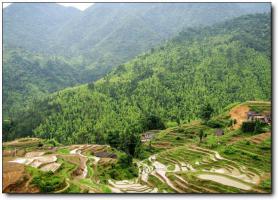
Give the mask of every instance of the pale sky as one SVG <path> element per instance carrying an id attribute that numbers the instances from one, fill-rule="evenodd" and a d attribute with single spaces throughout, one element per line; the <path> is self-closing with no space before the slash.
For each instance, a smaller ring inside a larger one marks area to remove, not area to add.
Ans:
<path id="1" fill-rule="evenodd" d="M 90 6 L 94 4 L 95 3 L 57 3 L 64 6 L 69 6 L 74 7 L 78 9 L 83 11 L 84 10 Z M 3 3 L 3 8 L 4 8 L 11 4 L 12 3 Z"/>
<path id="2" fill-rule="evenodd" d="M 83 11 L 84 10 L 94 4 L 95 3 L 57 3 L 64 6 L 69 6 L 74 7 L 78 9 Z"/>

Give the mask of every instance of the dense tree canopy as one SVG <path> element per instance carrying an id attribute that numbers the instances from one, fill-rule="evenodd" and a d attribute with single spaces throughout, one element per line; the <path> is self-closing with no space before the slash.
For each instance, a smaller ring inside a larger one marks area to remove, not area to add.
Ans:
<path id="1" fill-rule="evenodd" d="M 72 7 L 66 7 L 53 3 L 13 3 L 3 10 L 3 30 L 4 58 L 3 67 L 4 71 L 3 90 L 4 96 L 3 113 L 5 118 L 10 118 L 16 115 L 31 102 L 38 98 L 55 91 L 101 78 L 114 67 L 129 60 L 139 54 L 153 47 L 176 35 L 184 28 L 209 25 L 249 13 L 265 12 L 270 11 L 270 4 L 210 3 L 170 3 L 142 4 L 96 3 L 91 7 L 82 12 Z M 241 38 L 243 42 L 247 42 L 249 46 L 264 50 L 268 48 L 263 41 L 254 41 L 250 33 L 234 35 Z M 132 81 L 136 84 L 139 80 L 152 75 L 151 70 L 142 69 L 142 74 Z M 249 31 L 257 30 L 255 26 Z"/>

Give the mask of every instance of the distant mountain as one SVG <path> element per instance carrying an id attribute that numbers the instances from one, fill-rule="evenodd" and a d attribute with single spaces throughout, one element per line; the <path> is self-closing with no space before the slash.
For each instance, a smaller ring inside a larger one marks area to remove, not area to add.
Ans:
<path id="1" fill-rule="evenodd" d="M 4 57 L 6 57 L 4 64 L 4 85 L 3 89 L 4 95 L 4 115 L 9 116 L 27 105 L 28 100 L 66 87 L 99 79 L 116 67 L 141 53 L 149 50 L 173 37 L 183 30 L 193 27 L 200 27 L 209 25 L 241 15 L 249 13 L 270 11 L 270 4 L 266 3 L 263 4 L 215 3 L 97 3 L 82 12 L 70 7 L 66 7 L 53 3 L 14 3 L 3 10 L 3 27 Z M 63 61 L 50 65 L 46 65 L 45 61 L 51 60 L 53 56 Z M 42 74 L 40 70 L 41 66 L 50 73 Z M 9 55 L 13 51 L 17 56 Z M 37 53 L 41 59 L 36 58 Z M 62 69 L 66 75 L 61 74 Z M 20 72 L 20 77 L 16 76 Z"/>
<path id="2" fill-rule="evenodd" d="M 270 4 L 238 3 L 155 3 L 151 4 L 147 3 L 97 3 L 82 12 L 74 8 L 64 7 L 57 4 L 33 3 L 22 3 L 18 4 L 13 4 L 4 10 L 4 44 L 22 47 L 37 52 L 41 52 L 63 56 L 73 56 L 82 55 L 89 69 L 93 69 L 90 74 L 86 73 L 88 80 L 94 80 L 100 77 L 108 71 L 114 66 L 122 63 L 169 38 L 172 37 L 185 28 L 208 25 L 242 15 L 250 13 L 270 11 Z"/>
<path id="3" fill-rule="evenodd" d="M 34 104 L 26 111 L 13 121 L 14 127 L 11 132 L 10 138 L 27 136 L 31 134 L 39 137 L 48 138 L 53 137 L 63 143 L 81 143 L 85 141 L 104 142 L 110 133 L 140 133 L 148 129 L 151 121 L 167 124 L 183 122 L 198 119 L 202 105 L 210 104 L 216 113 L 220 113 L 224 107 L 232 103 L 250 100 L 269 100 L 271 96 L 271 23 L 270 14 L 257 14 L 238 17 L 209 27 L 188 29 L 163 45 L 153 49 L 147 53 L 140 55 L 115 69 L 103 78 L 92 83 L 59 91 Z"/>
<path id="4" fill-rule="evenodd" d="M 38 51 L 45 52 L 48 47 L 54 40 L 53 35 L 57 30 L 58 28 L 62 26 L 70 20 L 76 17 L 82 12 L 72 7 L 67 7 L 61 6 L 57 4 L 51 3 L 13 3 L 3 10 L 3 38 L 4 46 L 9 47 L 18 47 L 23 48 L 27 50 L 36 52 Z"/>

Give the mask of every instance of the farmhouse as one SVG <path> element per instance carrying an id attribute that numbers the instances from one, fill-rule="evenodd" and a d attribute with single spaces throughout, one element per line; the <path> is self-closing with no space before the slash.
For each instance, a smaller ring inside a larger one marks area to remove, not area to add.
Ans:
<path id="1" fill-rule="evenodd" d="M 145 142 L 149 141 L 154 138 L 155 134 L 159 133 L 161 131 L 159 130 L 150 130 L 146 132 L 141 134 L 141 142 Z"/>
<path id="2" fill-rule="evenodd" d="M 117 155 L 113 153 L 105 152 L 97 152 L 99 153 L 95 153 L 96 158 L 97 157 L 104 158 L 112 158 L 116 159 L 117 157 Z"/>
<path id="3" fill-rule="evenodd" d="M 224 131 L 221 129 L 216 129 L 215 132 L 216 137 L 217 136 L 221 136 L 224 135 Z"/>
<path id="4" fill-rule="evenodd" d="M 247 117 L 248 121 L 257 121 L 257 120 L 265 123 L 269 123 L 267 124 L 271 123 L 271 115 L 269 113 L 264 115 L 264 114 L 257 113 L 257 112 L 250 111 L 247 113 Z"/>

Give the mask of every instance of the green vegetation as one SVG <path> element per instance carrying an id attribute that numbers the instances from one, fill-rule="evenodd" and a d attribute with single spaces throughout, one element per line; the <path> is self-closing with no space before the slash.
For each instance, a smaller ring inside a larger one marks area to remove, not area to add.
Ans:
<path id="1" fill-rule="evenodd" d="M 32 183 L 33 184 L 39 187 L 40 191 L 43 192 L 53 192 L 62 188 L 65 186 L 65 181 L 63 177 L 55 175 L 51 172 L 43 172 L 35 168 L 29 167 L 27 167 L 27 171 L 33 176 Z"/>
<path id="2" fill-rule="evenodd" d="M 221 155 L 222 155 L 239 163 L 241 163 L 251 168 L 255 168 L 265 172 L 270 172 L 271 170 L 271 138 L 269 138 L 259 144 L 254 144 L 256 143 L 245 141 L 247 140 L 240 141 L 234 144 L 220 147 L 219 148 Z M 252 165 L 249 164 L 252 163 Z"/>
<path id="3" fill-rule="evenodd" d="M 174 193 L 174 190 L 170 188 L 169 187 L 169 186 L 159 180 L 159 179 L 152 175 L 150 175 L 148 181 L 152 186 L 158 188 L 158 191 L 162 193 L 163 192 Z"/>
<path id="4" fill-rule="evenodd" d="M 91 179 L 81 179 L 80 182 L 82 184 L 89 186 L 89 188 L 93 188 L 102 193 L 111 193 L 111 192 L 110 188 L 105 185 L 101 184 L 94 183 Z"/>
<path id="5" fill-rule="evenodd" d="M 52 192 L 66 185 L 64 185 L 64 180 L 57 176 L 51 176 L 51 173 L 47 173 L 38 176 L 34 176 L 32 182 L 33 184 L 37 185 L 40 189 L 41 192 Z"/>
<path id="6" fill-rule="evenodd" d="M 64 193 L 81 193 L 82 192 L 79 186 L 78 188 L 78 185 L 72 184 L 71 184 L 68 189 L 63 192 Z"/>
<path id="7" fill-rule="evenodd" d="M 214 110 L 210 104 L 205 104 L 201 109 L 200 114 L 200 118 L 204 120 L 204 121 L 208 121 L 211 117 L 214 111 Z"/>
<path id="8" fill-rule="evenodd" d="M 125 154 L 121 154 L 121 155 L 118 159 L 117 163 L 107 167 L 98 167 L 98 176 L 100 180 L 104 183 L 107 183 L 107 180 L 113 178 L 111 179 L 118 180 L 126 180 L 134 178 L 138 176 L 138 169 L 135 163 L 133 163 L 132 158 L 130 155 Z"/>
<path id="9" fill-rule="evenodd" d="M 11 120 L 25 110 L 32 103 L 41 99 L 48 94 L 66 87 L 75 85 L 82 82 L 79 71 L 83 68 L 76 61 L 57 56 L 47 56 L 39 54 L 33 54 L 25 50 L 19 48 L 17 49 L 8 49 L 10 48 L 4 50 L 3 59 L 3 74 L 6 74 L 3 77 L 4 84 L 3 91 L 3 109 L 4 117 Z M 31 122 L 35 124 L 35 121 Z"/>
<path id="10" fill-rule="evenodd" d="M 260 183 L 260 187 L 268 192 L 271 192 L 271 188 L 272 182 L 271 184 L 271 179 L 266 179 L 268 180 L 265 180 Z"/>
<path id="11" fill-rule="evenodd" d="M 57 149 L 57 153 L 64 154 L 69 154 L 70 152 L 71 151 L 67 148 L 62 148 L 58 150 Z"/>
<path id="12" fill-rule="evenodd" d="M 42 4 L 38 3 L 14 3 L 3 10 L 3 41 L 4 45 L 3 68 L 3 114 L 5 118 L 12 119 L 20 113 L 29 103 L 54 91 L 82 83 L 93 81 L 103 77 L 108 72 L 115 67 L 152 48 L 186 28 L 201 25 L 208 25 L 248 13 L 269 12 L 269 6 L 243 6 L 239 4 L 228 5 L 212 4 L 170 4 L 155 4 L 151 6 L 144 4 L 140 6 L 132 4 L 126 4 L 119 6 L 98 3 L 82 12 L 77 9 L 64 7 L 53 3 Z M 165 17 L 165 8 L 168 12 Z M 213 16 L 209 10 L 213 10 Z"/>
<path id="13" fill-rule="evenodd" d="M 242 126 L 241 128 L 243 132 L 250 132 L 256 134 L 265 132 L 269 131 L 269 127 L 268 124 L 264 123 L 260 121 L 256 120 L 257 121 L 249 121 L 243 122 Z"/>
<path id="14" fill-rule="evenodd" d="M 252 132 L 243 132 L 240 127 L 234 130 L 228 122 L 232 119 L 228 118 L 229 109 L 221 114 L 214 116 L 209 120 L 223 123 L 221 127 L 226 133 L 222 136 L 216 136 L 214 131 L 220 128 L 212 128 L 208 124 L 201 121 L 192 121 L 189 123 L 159 131 L 148 131 L 155 134 L 153 138 L 149 141 L 140 146 L 140 159 L 149 158 L 144 160 L 134 159 L 131 154 L 122 152 L 116 149 L 104 146 L 97 149 L 103 151 L 112 152 L 117 155 L 117 159 L 106 158 L 102 158 L 96 162 L 91 155 L 95 155 L 87 145 L 80 145 L 84 150 L 83 155 L 88 157 L 86 178 L 80 179 L 74 172 L 77 168 L 79 164 L 78 157 L 73 158 L 78 161 L 69 163 L 65 155 L 58 156 L 58 163 L 62 164 L 61 168 L 54 173 L 46 173 L 31 167 L 27 167 L 28 172 L 33 178 L 32 184 L 40 188 L 46 187 L 40 190 L 46 192 L 79 193 L 93 192 L 104 193 L 110 193 L 116 189 L 122 188 L 122 192 L 133 191 L 150 192 L 148 191 L 166 192 L 170 193 L 180 191 L 191 193 L 234 193 L 257 192 L 262 193 L 271 191 L 271 138 L 269 133 L 255 134 Z M 154 169 L 154 160 L 164 167 L 165 165 L 166 179 L 159 172 L 165 167 Z M 55 153 L 68 153 L 68 147 L 59 147 Z M 24 144 L 36 139 L 22 138 L 16 142 Z M 269 102 L 261 102 L 260 106 L 256 101 L 256 109 L 261 109 Z M 148 180 L 142 178 L 143 172 L 148 173 Z M 208 180 L 202 178 L 203 175 L 216 179 Z M 252 101 L 241 104 L 244 105 L 253 105 Z M 270 110 L 270 106 L 263 110 L 267 114 Z M 112 136 L 111 143 L 116 139 Z M 200 135 L 202 135 L 202 141 L 200 144 Z"/>

